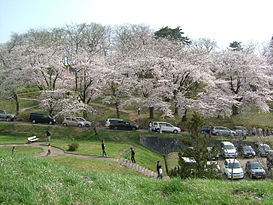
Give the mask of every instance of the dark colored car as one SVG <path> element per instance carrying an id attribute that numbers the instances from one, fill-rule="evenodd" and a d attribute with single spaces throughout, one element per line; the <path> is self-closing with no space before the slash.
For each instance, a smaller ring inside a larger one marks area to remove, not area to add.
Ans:
<path id="1" fill-rule="evenodd" d="M 53 119 L 50 115 L 46 114 L 38 113 L 31 113 L 30 116 L 29 120 L 30 118 L 30 120 L 33 124 L 38 123 L 46 123 L 51 125 L 56 123 L 55 119 Z"/>
<path id="2" fill-rule="evenodd" d="M 257 161 L 247 161 L 245 168 L 246 174 L 247 174 L 251 177 L 249 178 L 264 179 L 266 176 L 266 172 L 261 164 Z"/>
<path id="3" fill-rule="evenodd" d="M 116 121 L 112 121 L 109 126 L 110 129 L 113 129 L 118 130 L 116 129 L 123 130 L 137 130 L 138 128 L 139 127 L 135 125 L 125 121 L 121 120 L 114 120 Z"/>
<path id="4" fill-rule="evenodd" d="M 246 158 L 248 158 L 255 157 L 256 153 L 255 152 L 251 146 L 240 146 L 238 149 L 239 154 L 243 157 Z"/>
<path id="5" fill-rule="evenodd" d="M 212 129 L 212 127 L 210 126 L 205 126 L 201 128 L 201 133 L 203 133 L 210 134 Z"/>
<path id="6" fill-rule="evenodd" d="M 254 146 L 257 153 L 257 155 L 262 156 L 260 157 L 265 157 L 267 156 L 269 151 L 272 150 L 269 145 L 261 142 L 258 142 L 257 144 L 256 142 Z"/>

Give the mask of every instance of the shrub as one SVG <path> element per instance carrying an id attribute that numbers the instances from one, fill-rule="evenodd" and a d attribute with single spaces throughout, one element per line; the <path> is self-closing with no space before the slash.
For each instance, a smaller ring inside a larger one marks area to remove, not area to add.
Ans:
<path id="1" fill-rule="evenodd" d="M 74 142 L 68 145 L 68 151 L 76 151 L 78 149 L 79 145 L 78 143 Z"/>

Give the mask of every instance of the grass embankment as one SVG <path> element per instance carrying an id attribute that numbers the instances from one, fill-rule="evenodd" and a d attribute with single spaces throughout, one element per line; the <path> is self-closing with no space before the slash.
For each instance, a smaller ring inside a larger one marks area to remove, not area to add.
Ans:
<path id="1" fill-rule="evenodd" d="M 119 174 L 99 174 L 81 171 L 75 171 L 52 163 L 45 159 L 35 158 L 18 155 L 14 156 L 6 155 L 0 155 L 0 203 L 7 204 L 108 204 L 192 204 L 272 204 L 273 198 L 272 181 L 236 181 L 230 182 L 218 180 L 193 179 L 183 180 L 178 179 L 164 180 L 154 179 L 137 176 L 127 176 Z"/>
<path id="2" fill-rule="evenodd" d="M 95 134 L 94 131 L 86 128 L 76 128 L 56 126 L 42 125 L 23 124 L 9 123 L 0 123 L 0 133 L 3 133 L 0 139 L 0 143 L 26 142 L 27 137 L 33 136 L 37 136 L 41 140 L 46 140 L 43 136 L 48 129 L 52 133 L 52 137 L 51 144 L 54 146 L 60 147 L 67 150 L 69 144 L 73 142 L 79 143 L 79 148 L 75 153 L 81 154 L 85 154 L 96 155 L 101 156 L 101 139 L 104 139 L 106 146 L 107 152 L 110 157 L 119 158 L 130 158 L 129 150 L 131 146 L 135 148 L 136 154 L 135 158 L 138 164 L 154 171 L 155 167 L 156 161 L 161 161 L 163 165 L 163 160 L 162 156 L 149 150 L 141 145 L 140 146 L 139 139 L 140 136 L 144 136 L 159 135 L 155 133 L 145 133 L 129 131 L 119 131 L 103 129 L 98 131 L 98 135 Z M 160 135 L 168 137 L 172 136 L 179 137 L 184 137 L 179 135 L 167 134 Z"/>

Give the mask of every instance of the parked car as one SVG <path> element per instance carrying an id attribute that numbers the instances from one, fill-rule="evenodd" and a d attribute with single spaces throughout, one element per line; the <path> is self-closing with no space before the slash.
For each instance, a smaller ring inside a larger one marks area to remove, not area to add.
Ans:
<path id="1" fill-rule="evenodd" d="M 239 161 L 235 159 L 226 159 L 224 163 L 224 173 L 227 177 L 229 179 L 242 179 L 244 178 L 244 174 L 243 170 Z"/>
<path id="2" fill-rule="evenodd" d="M 56 123 L 55 119 L 53 119 L 50 115 L 46 114 L 38 113 L 32 113 L 30 114 L 30 118 L 29 118 L 30 120 L 33 124 L 38 123 L 47 123 L 51 125 Z"/>
<path id="3" fill-rule="evenodd" d="M 255 143 L 254 146 L 256 151 L 258 155 L 262 157 L 266 157 L 269 151 L 272 150 L 269 145 L 261 142 L 257 142 L 259 143 Z"/>
<path id="4" fill-rule="evenodd" d="M 160 132 L 160 130 L 163 132 L 180 133 L 181 131 L 182 130 L 178 127 L 174 126 L 171 124 L 167 122 L 152 122 L 151 124 L 151 128 L 150 128 L 151 130 L 156 132 Z"/>
<path id="5" fill-rule="evenodd" d="M 271 150 L 268 152 L 267 159 L 267 167 L 270 172 L 273 167 L 273 150 Z"/>
<path id="6" fill-rule="evenodd" d="M 246 174 L 248 174 L 250 178 L 262 179 L 266 178 L 266 172 L 261 164 L 257 161 L 247 161 L 245 168 Z"/>
<path id="7" fill-rule="evenodd" d="M 219 150 L 214 146 L 212 147 L 207 147 L 208 155 L 208 160 L 218 160 L 219 158 Z"/>
<path id="8" fill-rule="evenodd" d="M 221 169 L 217 161 L 207 161 L 207 164 L 205 166 L 205 170 L 203 171 L 208 172 L 209 172 L 214 175 L 220 177 L 222 174 Z"/>
<path id="9" fill-rule="evenodd" d="M 203 133 L 210 134 L 212 129 L 212 127 L 210 126 L 205 126 L 201 128 L 201 133 Z"/>
<path id="10" fill-rule="evenodd" d="M 251 146 L 240 146 L 238 149 L 239 154 L 243 157 L 246 158 L 255 157 L 256 154 L 254 150 Z"/>
<path id="11" fill-rule="evenodd" d="M 110 118 L 106 120 L 105 123 L 105 127 L 108 127 L 108 129 L 111 123 L 114 124 L 112 123 L 117 123 L 119 121 L 124 121 L 121 119 L 114 118 Z"/>
<path id="12" fill-rule="evenodd" d="M 232 143 L 227 141 L 224 141 L 220 143 L 220 153 L 223 158 L 233 158 L 237 157 L 237 152 L 236 148 Z"/>
<path id="13" fill-rule="evenodd" d="M 79 120 L 75 117 L 65 117 L 62 123 L 63 126 L 70 126 L 81 127 L 85 127 L 85 123 L 84 122 Z"/>
<path id="14" fill-rule="evenodd" d="M 0 119 L 3 119 L 9 121 L 13 121 L 17 118 L 16 117 L 14 114 L 10 114 L 5 111 L 7 110 L 0 110 Z"/>
<path id="15" fill-rule="evenodd" d="M 213 135 L 222 136 L 230 136 L 232 137 L 236 135 L 236 132 L 226 127 L 219 126 L 215 126 L 213 127 L 212 128 L 211 132 Z"/>
<path id="16" fill-rule="evenodd" d="M 248 135 L 248 131 L 247 128 L 246 128 L 242 126 L 235 126 L 233 129 L 236 133 L 237 136 L 247 136 Z"/>
<path id="17" fill-rule="evenodd" d="M 109 126 L 110 129 L 113 129 L 118 130 L 116 129 L 123 130 L 137 130 L 138 128 L 139 127 L 131 123 L 121 120 L 114 120 L 116 121 L 112 121 Z"/>
<path id="18" fill-rule="evenodd" d="M 92 123 L 84 118 L 82 117 L 76 117 L 77 120 L 83 122 L 85 127 L 90 127 Z"/>

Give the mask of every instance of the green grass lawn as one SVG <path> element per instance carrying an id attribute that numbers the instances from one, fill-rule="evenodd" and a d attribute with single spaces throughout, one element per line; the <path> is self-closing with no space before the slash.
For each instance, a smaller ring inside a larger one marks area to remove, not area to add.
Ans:
<path id="1" fill-rule="evenodd" d="M 198 179 L 192 179 L 182 180 L 178 178 L 167 180 L 153 179 L 140 176 L 130 176 L 119 174 L 110 174 L 98 173 L 67 168 L 66 165 L 58 165 L 45 158 L 36 158 L 24 156 L 18 156 L 0 155 L 0 204 L 95 204 L 99 205 L 118 204 L 128 204 L 133 205 L 154 204 L 159 205 L 172 204 L 237 204 L 235 205 L 256 204 L 267 205 L 272 204 L 273 198 L 273 182 L 256 180 L 250 181 L 233 181 Z M 56 159 L 61 161 L 67 159 Z"/>
<path id="2" fill-rule="evenodd" d="M 153 170 L 155 169 L 155 165 L 158 160 L 162 161 L 162 156 L 153 152 L 138 144 L 132 144 L 120 142 L 106 141 L 105 142 L 106 146 L 106 150 L 109 157 L 118 158 L 123 158 L 130 159 L 130 146 L 134 147 L 136 154 L 135 158 L 138 164 L 145 167 Z M 52 146 L 56 146 L 62 148 L 66 150 L 68 149 L 68 144 L 71 144 L 72 142 L 76 142 L 79 144 L 79 148 L 71 153 L 86 154 L 100 156 L 102 155 L 101 145 L 100 141 L 75 140 L 67 140 L 55 139 L 51 141 Z"/>
<path id="3" fill-rule="evenodd" d="M 78 171 L 87 171 L 96 173 L 121 174 L 130 175 L 141 176 L 141 174 L 131 169 L 114 162 L 92 159 L 81 158 L 69 156 L 55 156 L 57 157 L 53 157 L 47 158 L 47 159 L 55 164 L 57 164 Z"/>
<path id="4" fill-rule="evenodd" d="M 6 135 L 0 135 L 0 144 L 15 143 L 25 143 L 27 142 L 27 138 L 18 136 Z"/>
<path id="5" fill-rule="evenodd" d="M 43 150 L 39 148 L 23 146 L 19 146 L 17 145 L 15 146 L 15 150 L 14 154 L 16 155 L 20 154 L 18 155 L 27 155 L 32 156 L 43 152 Z M 12 154 L 11 149 L 12 151 L 12 146 L 2 146 L 4 147 L 0 147 L 0 154 L 3 155 L 7 155 Z"/>

